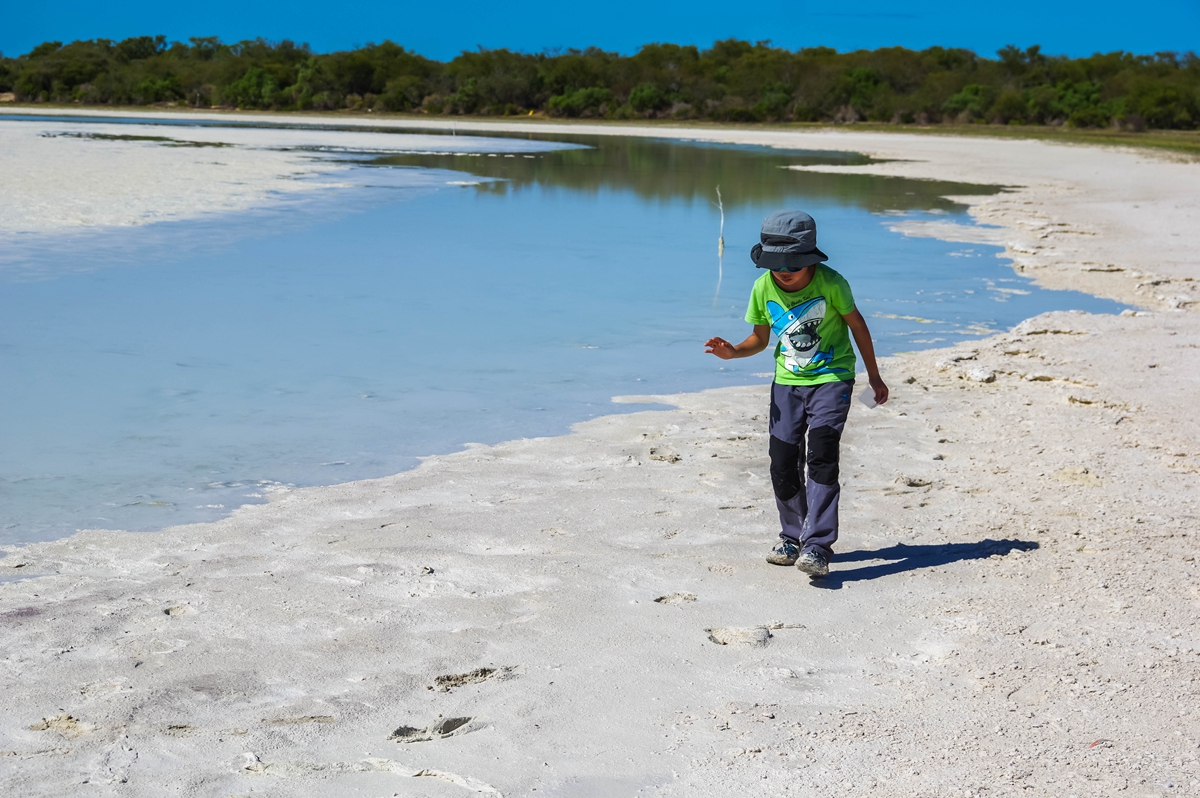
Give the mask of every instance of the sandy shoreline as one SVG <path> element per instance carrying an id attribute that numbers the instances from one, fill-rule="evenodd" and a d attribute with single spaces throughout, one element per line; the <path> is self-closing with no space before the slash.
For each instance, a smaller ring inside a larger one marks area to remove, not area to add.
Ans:
<path id="1" fill-rule="evenodd" d="M 1144 307 L 1146 315 L 1049 314 L 985 341 L 885 360 L 895 402 L 875 411 L 856 408 L 844 442 L 845 526 L 832 576 L 822 588 L 761 559 L 776 530 L 765 458 L 764 386 L 664 397 L 678 409 L 593 419 L 564 437 L 516 441 L 427 460 L 419 469 L 383 479 L 296 491 L 218 522 L 145 534 L 96 531 L 7 551 L 0 576 L 44 575 L 0 584 L 0 772 L 13 789 L 29 795 L 351 795 L 798 795 L 1187 795 L 1200 791 L 1200 643 L 1196 540 L 1200 515 L 1200 319 L 1195 312 L 1200 166 L 1127 151 L 1023 141 L 706 129 L 680 132 L 688 138 L 864 152 L 892 162 L 846 169 L 1015 186 L 1002 196 L 964 198 L 1026 273 L 1046 286 L 1076 288 Z M 951 237 L 965 231 L 919 226 L 903 233 Z M 515 126 L 459 122 L 459 130 L 503 131 Z"/>
<path id="2" fill-rule="evenodd" d="M 541 142 L 423 135 L 413 132 L 402 137 L 373 131 L 314 129 L 272 129 L 256 127 L 175 126 L 59 121 L 33 122 L 13 120 L 0 108 L 0 162 L 4 169 L 4 192 L 0 196 L 0 245 L 22 236 L 92 231 L 184 220 L 274 206 L 287 198 L 297 199 L 354 187 L 362 180 L 353 163 L 338 156 L 422 152 L 503 152 L 512 157 L 556 148 Z M 430 169 L 418 174 L 404 170 L 375 171 L 371 179 L 394 188 L 442 187 L 450 176 Z"/>

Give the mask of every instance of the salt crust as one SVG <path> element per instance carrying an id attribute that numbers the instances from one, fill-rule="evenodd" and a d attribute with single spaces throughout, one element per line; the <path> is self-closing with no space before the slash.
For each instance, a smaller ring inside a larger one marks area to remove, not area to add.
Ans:
<path id="1" fill-rule="evenodd" d="M 324 129 L 276 129 L 5 120 L 0 115 L 0 168 L 4 189 L 0 194 L 0 243 L 6 235 L 29 233 L 60 233 L 85 228 L 118 227 L 179 220 L 262 207 L 288 197 L 346 187 L 353 165 L 343 155 L 437 152 L 529 154 L 556 148 L 555 144 L 517 139 L 424 135 L 408 132 L 370 132 Z M 423 170 L 388 170 L 375 175 L 395 186 L 419 186 L 431 183 Z"/>
<path id="2" fill-rule="evenodd" d="M 1200 247 L 1199 167 L 1139 152 L 1016 141 L 834 132 L 810 134 L 719 129 L 677 131 L 691 138 L 859 151 L 900 161 L 851 170 L 1007 184 L 1011 193 L 968 200 L 978 218 L 1005 229 L 1014 263 L 1045 284 L 1076 287 L 1136 304 L 1130 315 L 1049 314 L 967 347 L 892 357 L 882 363 L 894 400 L 872 411 L 855 405 L 843 444 L 844 532 L 829 576 L 820 583 L 764 562 L 776 524 L 765 458 L 765 388 L 759 385 L 663 398 L 678 409 L 592 419 L 565 436 L 470 448 L 390 478 L 285 493 L 220 522 L 145 534 L 98 531 L 6 551 L 0 580 L 0 767 L 14 795 L 161 795 L 166 783 L 179 795 L 279 794 L 780 796 L 1183 795 L 1200 790 L 1196 685 L 1200 678 L 1195 522 L 1200 516 L 1200 325 L 1190 303 Z M 440 683 L 489 668 L 509 674 L 439 690 Z M 528 129 L 474 122 L 471 129 Z"/>

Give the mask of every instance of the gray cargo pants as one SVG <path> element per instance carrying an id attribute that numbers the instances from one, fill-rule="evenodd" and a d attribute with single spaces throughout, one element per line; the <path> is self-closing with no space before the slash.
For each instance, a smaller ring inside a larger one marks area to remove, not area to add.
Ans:
<path id="1" fill-rule="evenodd" d="M 782 528 L 781 536 L 798 542 L 802 551 L 814 550 L 829 560 L 838 535 L 839 469 L 840 440 L 851 404 L 853 381 L 839 381 L 812 386 L 772 385 L 770 415 L 770 471 Z M 802 474 L 807 463 L 807 480 Z M 807 436 L 807 457 L 804 451 Z"/>

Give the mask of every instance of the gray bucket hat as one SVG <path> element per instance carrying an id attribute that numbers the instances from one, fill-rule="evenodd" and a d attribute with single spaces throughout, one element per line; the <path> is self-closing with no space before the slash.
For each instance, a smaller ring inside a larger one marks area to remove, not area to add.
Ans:
<path id="1" fill-rule="evenodd" d="M 826 261 L 829 257 L 816 247 L 816 225 L 814 219 L 806 213 L 799 211 L 780 210 L 772 213 L 765 218 L 760 233 L 760 242 L 751 249 L 751 258 L 757 267 L 777 271 L 797 271 L 810 265 Z"/>

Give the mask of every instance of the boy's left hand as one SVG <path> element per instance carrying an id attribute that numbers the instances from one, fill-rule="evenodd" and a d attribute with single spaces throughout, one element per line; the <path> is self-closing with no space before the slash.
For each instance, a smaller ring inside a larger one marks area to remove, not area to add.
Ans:
<path id="1" fill-rule="evenodd" d="M 869 383 L 874 392 L 874 399 L 877 404 L 882 405 L 886 403 L 889 397 L 889 389 L 880 376 L 869 377 Z"/>

